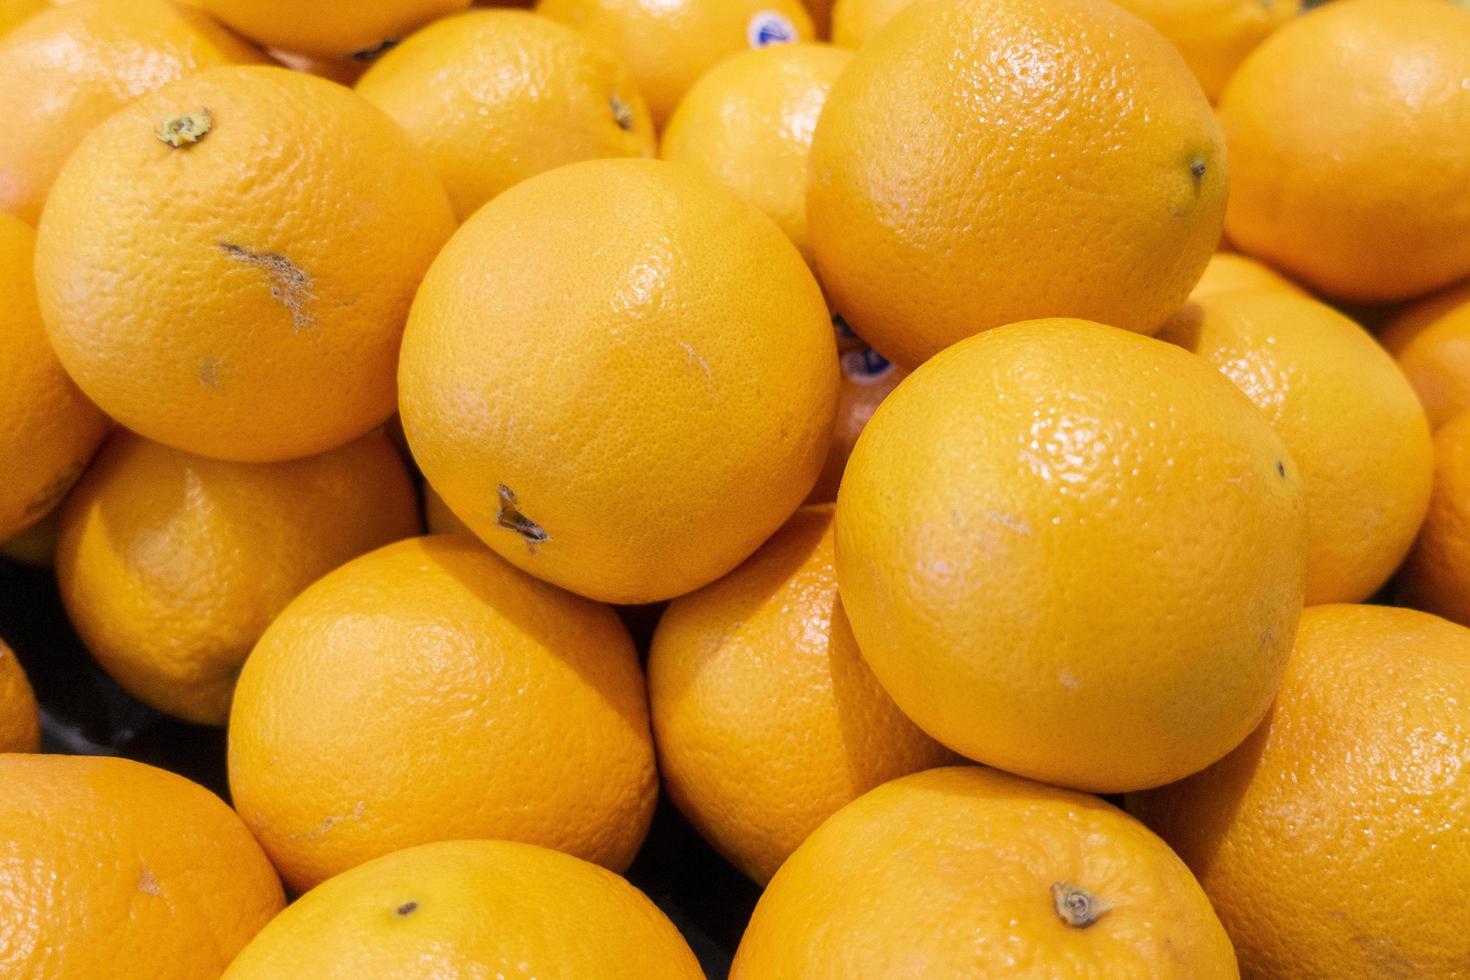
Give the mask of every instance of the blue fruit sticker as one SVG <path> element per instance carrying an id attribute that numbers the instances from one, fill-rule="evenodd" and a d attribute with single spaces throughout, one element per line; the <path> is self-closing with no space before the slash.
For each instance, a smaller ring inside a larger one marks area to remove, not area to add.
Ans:
<path id="1" fill-rule="evenodd" d="M 774 11 L 761 11 L 753 15 L 747 26 L 747 38 L 750 48 L 759 48 L 778 43 L 792 43 L 798 40 L 796 28 L 788 18 Z"/>
<path id="2" fill-rule="evenodd" d="M 893 364 L 876 351 L 865 346 L 841 352 L 840 361 L 843 372 L 847 379 L 856 384 L 871 384 L 879 382 L 894 371 Z"/>

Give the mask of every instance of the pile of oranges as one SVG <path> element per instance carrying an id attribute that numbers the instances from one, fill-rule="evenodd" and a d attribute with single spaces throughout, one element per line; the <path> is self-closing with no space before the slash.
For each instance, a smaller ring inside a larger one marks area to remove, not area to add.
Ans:
<path id="1" fill-rule="evenodd" d="M 535 9 L 468 9 L 470 0 L 3 0 L 0 10 L 0 533 L 9 560 L 49 565 L 73 629 L 120 688 L 163 714 L 227 731 L 228 803 L 183 776 L 121 757 L 42 754 L 40 712 L 23 670 L 48 651 L 0 646 L 0 977 L 18 980 L 561 977 L 694 978 L 704 969 L 672 921 L 626 878 L 663 794 L 730 864 L 764 889 L 729 969 L 740 980 L 919 977 L 1454 978 L 1470 970 L 1470 184 L 1470 8 L 1453 0 L 1077 0 L 541 0 Z"/>

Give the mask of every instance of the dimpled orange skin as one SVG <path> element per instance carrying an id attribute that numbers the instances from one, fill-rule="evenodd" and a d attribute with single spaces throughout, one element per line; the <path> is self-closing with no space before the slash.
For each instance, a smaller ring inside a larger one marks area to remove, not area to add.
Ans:
<path id="1" fill-rule="evenodd" d="M 220 975 L 233 957 L 285 904 L 280 882 L 261 849 L 229 807 L 207 790 L 175 774 L 121 758 L 48 755 L 0 755 L 0 841 L 0 921 L 7 923 L 0 949 L 0 976 L 43 979 L 107 977 L 111 980 L 193 980 Z"/>
<path id="2" fill-rule="evenodd" d="M 306 586 L 342 563 L 386 543 L 419 533 L 417 499 L 408 472 L 389 441 L 377 433 L 318 456 L 277 464 L 233 463 L 197 457 L 120 431 L 63 504 L 56 574 L 69 618 L 96 659 L 130 693 L 162 711 L 199 724 L 224 725 L 238 669 L 271 620 Z"/>
<path id="3" fill-rule="evenodd" d="M 673 597 L 707 584 L 739 564 L 788 518 L 812 488 L 828 448 L 837 394 L 835 343 L 820 289 L 796 250 L 770 219 L 696 171 L 668 162 L 624 159 L 583 162 L 534 177 L 503 193 L 468 221 L 437 258 L 415 301 L 400 360 L 400 410 L 409 443 L 424 475 L 466 525 L 506 560 L 541 578 L 603 602 L 638 603 Z"/>
<path id="4" fill-rule="evenodd" d="M 908 377 L 879 408 L 855 446 L 837 501 L 837 570 L 843 602 L 862 653 L 895 702 L 926 731 L 966 757 L 1055 784 L 1106 792 L 1160 785 L 1203 768 L 1240 743 L 1266 711 L 1284 666 L 1302 604 L 1307 526 L 1301 482 L 1289 452 L 1258 410 L 1207 362 L 1161 341 L 1077 320 L 1044 320 L 1008 326 L 958 344 Z"/>
<path id="5" fill-rule="evenodd" d="M 383 853 L 434 840 L 494 837 L 555 847 L 621 872 L 631 861 L 648 829 L 657 789 L 643 678 L 629 634 L 612 610 L 529 578 L 464 536 L 444 535 L 397 542 L 350 562 L 309 587 L 273 622 L 247 661 L 237 686 L 229 727 L 229 780 L 236 806 L 292 889 L 300 891 Z"/>
<path id="6" fill-rule="evenodd" d="M 838 397 L 837 418 L 828 454 L 817 482 L 808 498 L 809 504 L 834 501 L 851 452 L 863 429 L 883 400 L 910 373 L 888 362 L 848 331 L 851 341 L 845 341 L 840 331 L 838 336 L 841 378 Z"/>
<path id="7" fill-rule="evenodd" d="M 35 697 L 24 671 L 13 651 L 0 639 L 0 753 L 26 753 L 38 751 L 40 746 L 40 725 Z"/>
<path id="8" fill-rule="evenodd" d="M 582 31 L 612 48 L 630 68 L 658 126 L 663 127 L 685 93 L 706 72 L 731 55 L 753 46 L 751 39 L 752 21 L 760 14 L 774 14 L 798 42 L 815 39 L 812 20 L 800 0 L 538 0 L 536 11 Z"/>
<path id="9" fill-rule="evenodd" d="M 698 963 L 675 927 L 648 898 L 620 877 L 600 867 L 553 850 L 502 840 L 465 840 L 433 843 L 405 849 L 356 867 L 314 889 L 277 918 L 238 956 L 224 980 L 361 980 L 366 977 L 596 977 L 611 980 L 704 980 Z"/>
<path id="10" fill-rule="evenodd" d="M 1424 613 L 1391 607 L 1326 605 L 1307 608 L 1276 705 L 1261 728 L 1227 758 L 1191 779 L 1127 799 L 1128 808 L 1162 835 L 1194 869 L 1233 939 L 1245 976 L 1376 980 L 1383 977 L 1459 977 L 1470 960 L 1470 938 L 1453 906 L 1470 871 L 1470 739 L 1464 723 L 1464 706 L 1470 699 L 1470 630 Z"/>
<path id="11" fill-rule="evenodd" d="M 735 957 L 731 980 L 780 980 L 825 977 L 916 977 L 1003 976 L 1145 978 L 1160 980 L 1231 980 L 1238 976 L 1232 947 L 1204 894 L 1185 866 L 1162 842 L 1134 819 L 1095 797 L 1032 782 L 981 767 L 950 767 L 890 781 L 848 805 L 817 829 L 777 873 L 758 904 Z M 1055 910 L 1053 884 L 1076 885 L 1112 906 L 1088 926 L 1071 926 Z"/>
<path id="12" fill-rule="evenodd" d="M 1180 50 L 1211 102 L 1218 100 L 1227 83 L 1240 64 L 1256 46 L 1300 12 L 1301 0 L 1179 0 L 1118 0 L 1120 5 L 1146 20 L 1164 34 Z"/>
<path id="13" fill-rule="evenodd" d="M 21 220 L 0 212 L 0 339 L 0 463 L 6 477 L 0 481 L 0 540 L 9 540 L 47 515 L 78 478 L 108 430 L 109 421 L 78 389 L 59 364 L 47 339 L 33 284 L 34 232 Z"/>
<path id="14" fill-rule="evenodd" d="M 253 462 L 297 458 L 339 446 L 381 424 L 395 408 L 394 372 L 401 333 L 418 280 L 454 227 L 453 211 L 437 178 L 397 125 L 355 93 L 313 76 L 270 67 L 226 67 L 185 79 L 130 105 L 93 130 L 68 162 L 54 187 L 37 240 L 36 274 L 42 313 L 59 359 L 85 393 L 120 423 L 156 441 L 205 456 Z M 212 113 L 212 126 L 196 144 L 171 147 L 154 133 L 162 118 L 201 110 Z"/>
<path id="15" fill-rule="evenodd" d="M 1380 341 L 1394 356 L 1416 390 L 1432 425 L 1437 427 L 1470 406 L 1470 282 L 1427 298 L 1405 308 L 1381 331 Z"/>
<path id="16" fill-rule="evenodd" d="M 647 107 L 628 70 L 609 50 L 560 23 L 520 10 L 474 11 L 431 24 L 379 59 L 357 83 L 357 92 L 392 116 L 431 158 L 448 191 L 461 221 L 485 202 L 522 179 L 564 164 L 592 158 L 654 155 L 657 141 Z"/>
<path id="17" fill-rule="evenodd" d="M 0 39 L 0 118 L 6 119 L 6 136 L 0 143 L 0 209 L 36 224 L 54 178 L 74 148 L 93 127 L 129 102 L 174 80 L 220 65 L 266 61 L 264 54 L 195 9 L 162 0 L 81 0 L 47 9 Z"/>
<path id="18" fill-rule="evenodd" d="M 1446 618 L 1461 624 L 1470 624 L 1470 412 L 1462 412 L 1439 429 L 1434 436 L 1434 477 L 1428 512 L 1415 544 L 1397 579 L 1399 595 L 1405 604 Z"/>
<path id="19" fill-rule="evenodd" d="M 1317 290 L 1359 303 L 1402 300 L 1449 284 L 1470 273 L 1470 148 L 1470 10 L 1438 0 L 1337 0 L 1292 22 L 1263 43 L 1232 78 L 1219 107 L 1229 146 L 1232 180 L 1227 230 L 1234 244 Z"/>
<path id="20" fill-rule="evenodd" d="M 1307 505 L 1308 541 L 1306 604 L 1364 601 L 1381 587 L 1406 556 L 1427 510 L 1434 464 L 1428 424 L 1414 391 L 1391 358 L 1361 326 L 1329 307 L 1304 296 L 1280 290 L 1215 294 L 1192 303 L 1157 335 L 1206 359 L 1235 383 L 1265 415 L 1298 464 Z"/>
<path id="21" fill-rule="evenodd" d="M 1248 257 L 1228 252 L 1216 252 L 1210 259 L 1201 278 L 1196 284 L 1190 295 L 1191 302 L 1222 293 L 1267 290 L 1283 290 L 1304 296 L 1308 295 L 1295 284 L 1263 263 Z"/>
<path id="22" fill-rule="evenodd" d="M 731 574 L 698 592 L 674 600 L 658 622 L 647 667 L 655 743 L 668 794 L 705 838 L 751 878 L 764 884 L 798 845 L 828 816 L 867 790 L 901 775 L 958 761 L 953 754 L 923 733 L 897 709 L 861 658 L 836 593 L 831 504 L 800 509 L 766 545 Z"/>
<path id="23" fill-rule="evenodd" d="M 202 0 L 206 10 L 242 34 L 268 46 L 325 58 L 338 58 L 353 55 L 368 56 L 436 18 L 466 9 L 471 0 L 315 0 L 307 5 L 296 0 Z"/>
<path id="24" fill-rule="evenodd" d="M 903 11 L 859 53 L 834 85 L 813 137 L 807 219 L 818 270 L 833 306 L 876 350 L 910 368 L 962 338 L 1003 324 L 1045 316 L 1076 316 L 1152 333 L 1184 303 L 1219 239 L 1227 185 L 1222 140 L 1210 108 L 1177 52 L 1151 27 L 1106 0 L 926 0 Z"/>
<path id="25" fill-rule="evenodd" d="M 733 55 L 709 71 L 686 94 L 663 131 L 660 156 L 696 167 L 764 211 L 784 230 L 810 263 L 811 255 L 806 228 L 806 185 L 812 133 L 831 85 L 851 59 L 851 53 L 821 43 L 771 45 Z"/>

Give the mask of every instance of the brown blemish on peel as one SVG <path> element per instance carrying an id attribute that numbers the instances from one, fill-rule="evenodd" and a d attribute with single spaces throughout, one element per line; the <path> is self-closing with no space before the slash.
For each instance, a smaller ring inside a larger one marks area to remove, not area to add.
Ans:
<path id="1" fill-rule="evenodd" d="M 502 484 L 498 486 L 499 510 L 497 517 L 498 526 L 512 531 L 520 536 L 526 543 L 532 555 L 536 554 L 537 546 L 549 540 L 549 536 L 544 529 L 521 512 L 516 495 L 508 486 Z"/>
<path id="2" fill-rule="evenodd" d="M 161 891 L 159 882 L 149 869 L 145 868 L 142 872 L 137 887 L 138 890 L 147 894 L 154 895 L 159 895 Z"/>
<path id="3" fill-rule="evenodd" d="M 624 131 L 631 132 L 634 128 L 634 118 L 630 107 L 616 95 L 611 95 L 609 101 L 610 109 L 615 122 Z"/>
<path id="4" fill-rule="evenodd" d="M 291 312 L 293 330 L 297 332 L 315 327 L 316 321 L 306 310 L 307 305 L 315 298 L 311 277 L 286 257 L 277 253 L 252 251 L 236 244 L 221 242 L 217 246 L 233 259 L 256 267 L 265 271 L 271 283 L 271 295 Z"/>
<path id="5" fill-rule="evenodd" d="M 197 364 L 196 377 L 200 384 L 212 390 L 218 391 L 221 387 L 220 374 L 220 359 L 216 357 L 207 355 L 200 358 Z"/>
<path id="6" fill-rule="evenodd" d="M 197 143 L 211 131 L 213 124 L 212 113 L 206 108 L 201 107 L 194 112 L 161 118 L 155 130 L 156 138 L 176 149 L 186 147 Z"/>
<path id="7" fill-rule="evenodd" d="M 1113 907 L 1111 903 L 1095 895 L 1086 889 L 1069 882 L 1055 882 L 1050 888 L 1056 913 L 1067 925 L 1076 928 L 1088 928 Z"/>
<path id="8" fill-rule="evenodd" d="M 418 907 L 417 901 L 408 901 L 397 907 L 395 911 L 398 916 L 406 916 L 414 912 Z"/>

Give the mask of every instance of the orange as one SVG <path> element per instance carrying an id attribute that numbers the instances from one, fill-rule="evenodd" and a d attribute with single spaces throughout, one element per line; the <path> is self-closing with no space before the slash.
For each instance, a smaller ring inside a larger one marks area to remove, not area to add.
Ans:
<path id="1" fill-rule="evenodd" d="M 266 61 L 264 55 L 195 9 L 163 0 L 82 0 L 45 10 L 0 38 L 0 117 L 6 120 L 6 136 L 0 143 L 0 208 L 35 224 L 54 179 L 69 155 L 95 125 L 129 102 L 172 81 L 218 65 Z"/>
<path id="2" fill-rule="evenodd" d="M 709 71 L 686 93 L 664 130 L 660 154 L 664 159 L 686 163 L 707 174 L 771 216 L 810 262 L 811 257 L 806 228 L 806 185 L 812 133 L 833 82 L 851 59 L 851 54 L 826 44 L 772 45 L 735 54 Z"/>
<path id="3" fill-rule="evenodd" d="M 62 368 L 47 339 L 33 283 L 34 232 L 17 218 L 0 212 L 0 358 L 0 456 L 6 476 L 0 483 L 0 541 L 16 536 L 46 515 L 79 477 L 110 426 L 101 412 L 81 393 Z"/>
<path id="4" fill-rule="evenodd" d="M 270 67 L 228 67 L 201 73 L 137 101 L 92 131 L 58 176 L 38 238 L 35 273 L 47 330 L 61 362 L 86 394 L 120 423 L 154 440 L 202 455 L 250 462 L 290 459 L 331 449 L 376 427 L 394 411 L 394 367 L 402 329 L 418 279 L 455 225 L 441 184 L 396 124 L 351 91 L 313 76 Z"/>
<path id="5" fill-rule="evenodd" d="M 897 14 L 912 4 L 915 0 L 834 0 L 831 16 L 833 43 L 839 46 L 854 49 L 862 47 L 868 41 Z"/>
<path id="6" fill-rule="evenodd" d="M 436 259 L 414 303 L 399 365 L 400 410 L 412 452 L 428 480 L 465 524 L 506 560 L 549 582 L 605 602 L 638 603 L 672 597 L 714 581 L 748 556 L 795 511 L 815 482 L 831 437 L 837 385 L 834 340 L 820 289 L 799 254 L 775 225 L 755 208 L 682 164 L 628 159 L 581 162 L 531 178 L 496 198 L 464 225 Z"/>
<path id="7" fill-rule="evenodd" d="M 1421 612 L 1385 607 L 1330 605 L 1307 608 L 1275 707 L 1259 730 L 1223 761 L 1186 781 L 1129 799 L 1129 808 L 1160 833 L 1194 869 L 1230 934 L 1246 976 L 1361 978 L 1461 976 L 1470 960 L 1470 939 L 1454 906 L 1470 871 L 1470 824 L 1464 819 L 1470 794 L 1470 735 L 1464 723 L 1464 706 L 1470 699 L 1470 631 Z"/>
<path id="8" fill-rule="evenodd" d="M 389 441 L 376 433 L 320 456 L 274 464 L 232 463 L 198 457 L 120 432 L 109 444 L 62 507 L 56 578 L 71 621 L 99 663 L 130 693 L 162 711 L 201 724 L 224 725 L 239 667 L 270 622 L 300 591 L 331 569 L 382 544 L 418 533 L 417 499 L 406 469 Z"/>
<path id="9" fill-rule="evenodd" d="M 285 904 L 280 883 L 260 848 L 230 808 L 205 789 L 172 773 L 121 758 L 0 754 L 0 840 L 0 921 L 7 923 L 0 947 L 0 976 L 41 980 L 105 977 L 111 980 L 189 980 L 220 975 L 233 957 Z"/>
<path id="10" fill-rule="evenodd" d="M 10 647 L 0 640 L 0 754 L 35 752 L 40 748 L 40 729 L 38 711 L 34 694 L 22 667 Z"/>
<path id="11" fill-rule="evenodd" d="M 415 29 L 436 18 L 468 8 L 470 0 L 317 0 L 307 5 L 294 0 L 203 0 L 203 6 L 230 27 L 267 46 L 327 58 L 352 57 L 367 61 L 391 47 Z"/>
<path id="12" fill-rule="evenodd" d="M 1439 0 L 1338 0 L 1293 21 L 1262 44 L 1234 76 L 1220 103 L 1220 115 L 1229 145 L 1232 185 L 1226 224 L 1231 240 L 1243 251 L 1263 259 L 1314 289 L 1352 301 L 1379 302 L 1405 299 L 1451 283 L 1470 271 L 1470 140 L 1470 10 Z"/>
<path id="13" fill-rule="evenodd" d="M 911 375 L 884 401 L 857 442 L 837 502 L 837 570 L 843 601 L 861 652 L 895 702 L 926 731 L 965 756 L 1050 783 L 1108 792 L 1157 785 L 1200 770 L 1240 743 L 1265 713 L 1283 670 L 1302 603 L 1307 536 L 1302 482 L 1289 451 L 1261 413 L 1205 360 L 1154 339 L 1072 319 L 1010 325 L 956 345 Z"/>
<path id="14" fill-rule="evenodd" d="M 1361 326 L 1324 304 L 1278 287 L 1272 291 L 1221 293 L 1194 302 L 1169 323 L 1158 336 L 1200 355 L 1230 378 L 1265 415 L 1299 466 L 1307 506 L 1308 552 L 1305 598 L 1308 604 L 1363 601 L 1379 589 L 1399 565 L 1412 544 L 1428 505 L 1433 463 L 1429 429 L 1417 397 L 1392 359 Z"/>
<path id="15" fill-rule="evenodd" d="M 1199 300 L 1216 294 L 1245 291 L 1272 290 L 1283 290 L 1303 295 L 1308 295 L 1293 283 L 1266 265 L 1248 257 L 1229 252 L 1216 252 L 1210 259 L 1202 275 L 1190 295 L 1190 300 Z"/>
<path id="16" fill-rule="evenodd" d="M 864 664 L 836 593 L 831 504 L 801 509 L 764 547 L 728 576 L 695 593 L 674 600 L 658 622 L 648 662 L 649 697 L 659 764 L 669 796 L 704 836 L 746 874 L 763 883 L 823 820 L 865 791 L 898 776 L 956 761 L 951 753 L 925 735 L 899 711 Z"/>
<path id="17" fill-rule="evenodd" d="M 651 111 L 654 122 L 662 127 L 686 92 L 704 73 L 737 51 L 773 44 L 812 40 L 815 36 L 812 19 L 799 0 L 604 0 L 538 0 L 536 11 L 584 32 L 610 47 L 628 65 Z"/>
<path id="18" fill-rule="evenodd" d="M 840 317 L 835 317 L 834 324 L 839 351 L 841 378 L 839 389 L 835 428 L 823 469 L 808 499 L 809 504 L 835 501 L 842 475 L 857 439 L 883 399 L 907 376 L 908 372 L 898 368 L 856 336 Z"/>
<path id="19" fill-rule="evenodd" d="M 398 851 L 347 871 L 312 890 L 264 929 L 227 970 L 225 980 L 359 980 L 366 977 L 593 977 L 620 980 L 704 980 L 696 959 L 673 924 L 637 889 L 604 868 L 546 848 L 499 840 L 463 840 L 427 844 Z"/>
<path id="20" fill-rule="evenodd" d="M 1217 101 L 1233 73 L 1254 48 L 1300 12 L 1301 0 L 1129 0 L 1117 0 L 1120 5 L 1138 15 L 1160 31 L 1178 48 L 1211 101 Z"/>
<path id="21" fill-rule="evenodd" d="M 913 367 L 952 343 L 992 327 L 1035 317 L 1074 316 L 1150 333 L 1182 306 L 1219 239 L 1227 189 L 1223 145 L 1208 103 L 1176 51 L 1157 32 L 1107 0 L 938 0 L 910 7 L 859 52 L 833 87 L 813 137 L 807 205 L 808 234 L 832 305 L 862 337 L 901 366 Z"/>
<path id="22" fill-rule="evenodd" d="M 349 562 L 308 588 L 273 622 L 246 662 L 235 693 L 229 728 L 229 779 L 236 806 L 292 889 L 303 890 L 351 867 L 403 847 L 438 840 L 495 837 L 546 845 L 620 871 L 631 861 L 647 830 L 657 790 L 642 672 L 626 630 L 612 610 L 526 577 L 473 540 L 447 535 L 401 541 Z"/>
<path id="23" fill-rule="evenodd" d="M 444 19 L 417 33 L 376 62 L 355 86 L 358 92 L 393 117 L 432 160 L 461 220 L 505 189 L 526 178 L 564 164 L 592 158 L 654 155 L 656 139 L 648 110 L 627 68 L 612 53 L 583 35 L 549 19 L 520 10 L 484 10 Z"/>
<path id="24" fill-rule="evenodd" d="M 1431 424 L 1437 427 L 1470 406 L 1470 282 L 1419 301 L 1403 310 L 1381 331 L 1380 340 L 1396 359 L 1418 394 Z"/>
<path id="25" fill-rule="evenodd" d="M 444 534 L 453 533 L 473 536 L 473 532 L 452 512 L 433 488 L 425 484 L 423 488 L 425 524 L 430 534 Z"/>
<path id="26" fill-rule="evenodd" d="M 48 7 L 47 0 L 0 0 L 0 36 L 22 23 L 36 13 Z"/>
<path id="27" fill-rule="evenodd" d="M 1237 975 L 1231 945 L 1199 885 L 1176 855 L 1137 821 L 1099 799 L 977 767 L 952 767 L 899 778 L 866 794 L 826 821 L 781 868 L 761 898 L 737 951 L 731 980 L 776 980 L 823 977 L 1150 977 L 1159 980 L 1233 980 Z"/>
<path id="28" fill-rule="evenodd" d="M 1410 605 L 1463 624 L 1470 624 L 1470 412 L 1462 412 L 1437 431 L 1434 437 L 1434 477 L 1427 515 L 1413 549 L 1398 579 L 1399 595 Z"/>

